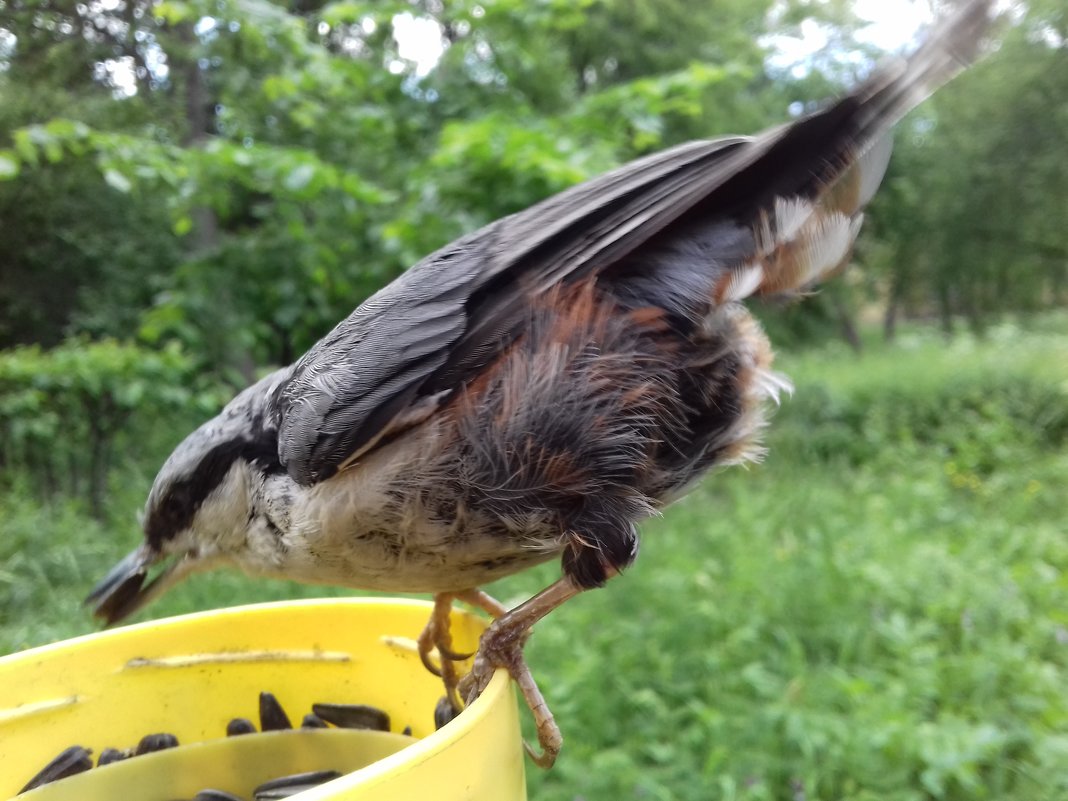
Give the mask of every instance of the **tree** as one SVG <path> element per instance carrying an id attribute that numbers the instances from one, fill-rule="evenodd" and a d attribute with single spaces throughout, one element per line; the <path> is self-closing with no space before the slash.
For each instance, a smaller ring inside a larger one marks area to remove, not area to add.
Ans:
<path id="1" fill-rule="evenodd" d="M 872 207 L 876 235 L 886 243 L 881 264 L 889 286 L 885 331 L 892 336 L 897 315 L 903 311 L 919 313 L 934 307 L 948 332 L 954 315 L 964 315 L 974 329 L 980 329 L 991 314 L 1008 310 L 1031 310 L 1065 302 L 1068 280 L 1068 168 L 1063 157 L 1064 142 L 1068 140 L 1068 49 L 1065 38 L 1066 16 L 1050 4 L 1031 4 L 1016 23 L 1004 28 L 996 56 L 976 66 L 918 110 L 902 125 L 888 179 Z"/>
<path id="2" fill-rule="evenodd" d="M 848 41 L 854 21 L 842 2 L 776 4 L 726 0 L 695 6 L 682 0 L 549 2 L 300 2 L 286 5 L 259 0 L 122 0 L 74 5 L 47 0 L 1 0 L 5 8 L 0 84 L 20 112 L 0 112 L 7 148 L 0 150 L 0 204 L 27 231 L 40 231 L 52 249 L 20 244 L 3 269 L 42 274 L 73 288 L 66 306 L 32 330 L 25 320 L 7 341 L 42 337 L 41 326 L 127 335 L 133 327 L 150 343 L 179 338 L 204 357 L 204 366 L 246 381 L 254 364 L 289 362 L 375 288 L 448 239 L 629 158 L 692 137 L 757 129 L 783 118 L 787 105 L 824 96 L 854 66 L 821 56 L 804 79 L 767 69 L 768 31 L 787 31 L 815 14 L 838 42 Z M 1006 36 L 1004 50 L 1028 69 L 985 65 L 918 114 L 906 130 L 888 191 L 872 215 L 882 246 L 864 245 L 861 252 L 881 256 L 892 309 L 916 310 L 939 301 L 946 314 L 965 311 L 978 321 L 995 306 L 1040 304 L 1063 292 L 1063 225 L 1043 197 L 1056 197 L 1064 167 L 1054 145 L 1065 123 L 1052 112 L 1022 133 L 1017 120 L 1063 98 L 1063 44 L 1035 43 L 1056 20 L 1053 4 L 1037 5 Z M 101 230 L 96 262 L 29 216 L 33 208 L 56 208 L 60 191 L 69 203 L 87 208 L 77 242 Z M 999 247 L 976 246 L 964 271 L 959 257 L 981 237 L 968 231 L 982 198 L 1025 213 L 1010 231 L 1020 243 L 993 231 Z M 401 19 L 416 20 L 440 40 L 440 61 L 413 60 L 393 35 Z M 1007 281 L 1010 260 L 1042 259 L 1044 282 Z M 990 166 L 981 192 L 958 192 L 976 162 Z M 932 261 L 923 282 L 904 278 L 921 251 Z M 846 293 L 831 298 L 834 315 L 848 321 Z M 923 126 L 936 124 L 950 133 L 925 137 Z M 23 205 L 29 183 L 40 197 Z M 41 180 L 51 169 L 62 181 Z"/>

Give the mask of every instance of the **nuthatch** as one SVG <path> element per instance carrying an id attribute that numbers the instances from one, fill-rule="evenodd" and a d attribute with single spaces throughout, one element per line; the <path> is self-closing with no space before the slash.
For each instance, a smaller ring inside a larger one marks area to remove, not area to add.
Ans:
<path id="1" fill-rule="evenodd" d="M 436 646 L 450 699 L 459 704 L 447 618 L 454 597 L 474 602 L 496 616 L 461 687 L 469 702 L 484 689 L 494 668 L 507 667 L 535 715 L 544 764 L 552 764 L 562 742 L 558 729 L 523 659 L 522 647 L 533 624 L 564 601 L 624 570 L 638 554 L 637 523 L 673 500 L 710 468 L 756 458 L 765 405 L 790 385 L 771 369 L 770 344 L 742 302 L 753 296 L 795 295 L 845 268 L 867 204 L 881 181 L 890 153 L 889 127 L 972 59 L 989 22 L 990 0 L 968 3 L 909 58 L 883 65 L 850 93 L 818 112 L 754 136 L 692 142 L 643 158 L 490 224 L 432 254 L 362 304 L 304 356 L 245 390 L 177 447 L 155 479 L 146 507 L 143 543 L 108 574 L 87 599 L 107 622 L 119 621 L 191 571 L 228 563 L 254 574 L 374 590 L 435 593 L 435 612 L 419 644 L 425 661 Z M 508 612 L 475 588 L 558 556 L 564 577 Z M 169 564 L 147 584 L 148 570 L 161 561 Z"/>

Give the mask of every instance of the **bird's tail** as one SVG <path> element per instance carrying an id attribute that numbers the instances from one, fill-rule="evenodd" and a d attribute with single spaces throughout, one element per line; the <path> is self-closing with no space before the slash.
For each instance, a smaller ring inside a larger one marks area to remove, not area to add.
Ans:
<path id="1" fill-rule="evenodd" d="M 768 134 L 753 143 L 761 153 L 749 153 L 749 160 L 709 200 L 734 199 L 736 218 L 747 219 L 753 227 L 754 249 L 716 281 L 715 300 L 739 300 L 748 296 L 796 292 L 832 276 L 847 264 L 867 206 L 885 174 L 891 150 L 890 130 L 902 117 L 972 62 L 981 51 L 983 37 L 991 22 L 992 0 L 971 0 L 936 27 L 921 46 L 909 56 L 882 63 L 862 84 L 828 107 Z"/>
<path id="2" fill-rule="evenodd" d="M 969 0 L 934 29 L 925 42 L 908 58 L 892 60 L 884 64 L 851 94 L 867 113 L 858 115 L 860 126 L 878 131 L 889 127 L 974 61 L 981 51 L 983 38 L 991 23 L 992 0 Z"/>

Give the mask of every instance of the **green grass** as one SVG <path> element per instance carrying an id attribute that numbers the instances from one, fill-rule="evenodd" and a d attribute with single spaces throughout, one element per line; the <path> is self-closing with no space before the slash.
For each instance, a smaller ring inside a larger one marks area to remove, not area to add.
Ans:
<path id="1" fill-rule="evenodd" d="M 892 347 L 874 346 L 859 360 L 837 345 L 780 358 L 799 389 L 777 414 L 769 434 L 770 455 L 762 465 L 718 473 L 644 530 L 643 553 L 625 576 L 564 606 L 536 630 L 527 654 L 566 736 L 565 751 L 551 773 L 527 770 L 534 801 L 622 799 L 893 799 L 1065 799 L 1068 795 L 1068 534 L 1064 511 L 1068 475 L 1068 319 L 1047 319 L 1040 329 L 996 328 L 984 342 L 961 338 L 949 344 L 919 328 Z M 0 648 L 10 650 L 92 630 L 79 600 L 101 571 L 137 540 L 134 516 L 149 477 L 133 471 L 110 505 L 118 518 L 105 526 L 91 522 L 72 504 L 43 508 L 16 490 L 0 496 Z M 219 574 L 194 578 L 148 611 L 154 616 L 254 600 L 324 594 L 322 590 Z M 501 598 L 516 602 L 555 578 L 557 567 L 545 566 L 490 588 Z"/>

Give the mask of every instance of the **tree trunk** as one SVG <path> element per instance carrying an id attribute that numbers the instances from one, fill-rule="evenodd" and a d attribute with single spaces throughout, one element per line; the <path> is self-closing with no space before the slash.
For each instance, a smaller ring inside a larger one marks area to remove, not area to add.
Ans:
<path id="1" fill-rule="evenodd" d="M 195 49 L 195 34 L 191 26 L 183 24 L 180 34 L 185 50 L 181 67 L 184 80 L 186 127 L 183 145 L 195 147 L 200 146 L 209 138 L 213 128 L 214 113 L 203 71 Z M 218 220 L 213 210 L 206 207 L 200 207 L 193 210 L 193 249 L 199 253 L 209 251 L 217 246 L 219 238 Z"/>
<path id="2" fill-rule="evenodd" d="M 186 132 L 183 144 L 189 147 L 202 147 L 215 132 L 215 104 L 205 70 L 201 69 L 195 34 L 191 25 L 182 25 L 179 35 L 185 48 L 180 65 L 185 91 Z M 211 299 L 213 304 L 212 315 L 217 335 L 209 337 L 208 341 L 215 350 L 208 357 L 215 363 L 232 367 L 240 373 L 247 383 L 252 383 L 256 373 L 254 360 L 246 347 L 235 343 L 234 338 L 221 335 L 233 319 L 233 304 L 228 282 L 224 274 L 217 283 Z M 196 256 L 213 253 L 219 246 L 221 237 L 219 220 L 214 210 L 206 205 L 191 210 L 193 225 L 191 234 L 192 252 Z"/>
<path id="3" fill-rule="evenodd" d="M 941 326 L 944 335 L 947 340 L 952 338 L 953 332 L 952 307 L 949 288 L 944 282 L 939 282 L 937 289 L 937 294 Z"/>
<path id="4" fill-rule="evenodd" d="M 896 337 L 896 328 L 898 319 L 900 303 L 897 295 L 891 295 L 887 303 L 883 318 L 883 338 L 886 343 L 892 343 Z"/>
<path id="5" fill-rule="evenodd" d="M 81 491 L 82 480 L 83 476 L 83 466 L 79 464 L 79 460 L 73 449 L 67 453 L 67 467 L 69 475 L 69 494 L 73 497 L 78 497 Z"/>
<path id="6" fill-rule="evenodd" d="M 858 356 L 863 350 L 863 344 L 851 310 L 841 297 L 836 294 L 832 297 L 832 304 L 839 321 L 841 335 Z"/>
<path id="7" fill-rule="evenodd" d="M 884 341 L 888 343 L 893 342 L 896 337 L 897 323 L 904 296 L 905 282 L 905 277 L 902 271 L 895 270 L 883 319 L 883 331 Z"/>
<path id="8" fill-rule="evenodd" d="M 92 517 L 102 521 L 105 517 L 110 461 L 110 455 L 114 436 L 122 422 L 117 418 L 115 404 L 111 394 L 105 391 L 98 403 L 86 403 L 85 407 L 88 415 L 89 435 L 89 452 L 88 498 Z"/>
<path id="9" fill-rule="evenodd" d="M 104 513 L 107 484 L 106 457 L 107 439 L 104 427 L 100 421 L 94 418 L 89 421 L 90 453 L 88 495 L 91 515 L 98 520 L 104 520 Z"/>
<path id="10" fill-rule="evenodd" d="M 278 364 L 285 365 L 291 364 L 296 358 L 295 350 L 291 333 L 289 329 L 276 322 L 272 321 L 270 326 L 277 339 L 277 348 L 273 362 Z"/>

